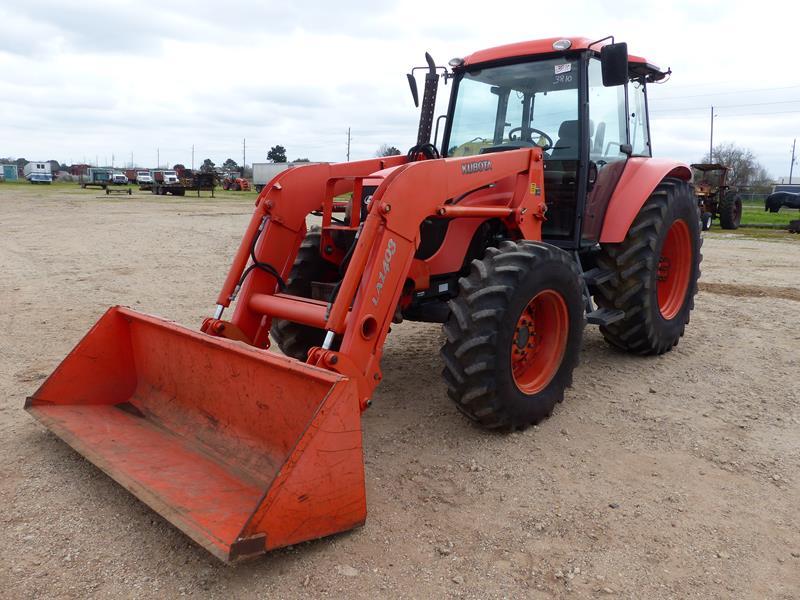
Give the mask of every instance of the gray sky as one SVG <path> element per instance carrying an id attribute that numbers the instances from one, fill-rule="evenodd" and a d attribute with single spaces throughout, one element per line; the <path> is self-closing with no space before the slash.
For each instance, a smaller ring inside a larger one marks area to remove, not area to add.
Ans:
<path id="1" fill-rule="evenodd" d="M 270 145 L 285 145 L 289 159 L 345 160 L 347 127 L 352 127 L 351 159 L 370 157 L 383 142 L 405 150 L 414 142 L 418 114 L 411 101 L 404 74 L 429 50 L 439 64 L 482 48 L 529 39 L 576 35 L 597 38 L 612 34 L 629 44 L 629 50 L 675 72 L 668 84 L 651 87 L 650 101 L 654 153 L 690 162 L 700 159 L 708 146 L 710 104 L 718 106 L 714 142 L 733 142 L 751 148 L 775 178 L 788 175 L 792 139 L 800 134 L 800 76 L 797 38 L 798 8 L 791 2 L 691 1 L 537 2 L 352 1 L 252 2 L 83 0 L 79 3 L 29 0 L 0 8 L 0 155 L 74 162 L 130 162 L 153 167 L 159 147 L 162 163 L 190 163 L 194 143 L 196 166 L 207 156 L 219 163 L 229 156 L 241 163 L 243 138 L 247 138 L 247 162 L 264 161 Z M 440 100 L 448 95 L 450 87 L 440 89 Z"/>

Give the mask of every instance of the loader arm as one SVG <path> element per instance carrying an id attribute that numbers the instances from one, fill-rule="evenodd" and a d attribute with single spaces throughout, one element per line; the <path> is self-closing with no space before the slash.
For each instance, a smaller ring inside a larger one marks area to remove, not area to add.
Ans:
<path id="1" fill-rule="evenodd" d="M 376 171 L 403 164 L 407 159 L 403 155 L 345 163 L 310 165 L 282 171 L 266 185 L 257 197 L 255 209 L 217 299 L 217 319 L 207 319 L 201 330 L 209 334 L 241 340 L 262 348 L 268 346 L 269 322 L 264 322 L 263 315 L 251 308 L 248 302 L 238 302 L 231 323 L 219 321 L 222 310 L 238 297 L 249 298 L 255 294 L 275 292 L 276 278 L 263 270 L 255 269 L 241 282 L 252 249 L 259 261 L 273 266 L 285 281 L 288 276 L 298 249 L 306 232 L 306 218 L 312 211 L 321 210 L 328 182 L 333 179 L 338 180 L 334 194 L 344 194 L 353 190 L 353 177 L 366 176 Z M 253 241 L 257 239 L 257 245 L 252 248 Z M 263 228 L 259 236 L 259 228 Z"/>
<path id="2" fill-rule="evenodd" d="M 320 347 L 310 350 L 307 362 L 352 377 L 358 384 L 361 410 L 367 408 L 370 396 L 382 377 L 380 366 L 383 344 L 413 265 L 415 252 L 420 243 L 420 224 L 427 218 L 483 217 L 504 219 L 508 230 L 525 239 L 541 239 L 541 223 L 544 219 L 543 166 L 541 149 L 533 148 L 475 157 L 428 160 L 404 164 L 398 159 L 390 166 L 400 165 L 386 176 L 374 192 L 355 249 L 334 301 L 330 304 L 280 293 L 275 276 L 254 270 L 237 295 L 237 305 L 230 322 L 209 318 L 202 328 L 206 333 L 242 332 L 241 338 L 261 348 L 268 344 L 267 336 L 272 318 L 286 319 L 329 331 L 329 335 L 342 337 L 338 351 Z M 220 305 L 228 304 L 247 261 L 247 250 L 260 227 L 264 227 L 254 251 L 257 261 L 270 264 L 286 278 L 305 233 L 306 214 L 321 207 L 322 191 L 333 182 L 344 184 L 334 192 L 339 193 L 352 183 L 352 177 L 367 177 L 366 169 L 383 166 L 377 161 L 362 161 L 342 170 L 331 166 L 305 168 L 275 179 L 261 194 L 247 232 L 219 298 Z M 516 177 L 512 201 L 495 206 L 461 206 L 451 202 L 454 198 L 501 180 Z"/>

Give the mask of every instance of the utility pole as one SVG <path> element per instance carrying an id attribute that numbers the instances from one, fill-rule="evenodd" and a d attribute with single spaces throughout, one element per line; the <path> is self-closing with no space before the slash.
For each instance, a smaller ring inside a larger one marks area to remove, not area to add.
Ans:
<path id="1" fill-rule="evenodd" d="M 351 129 L 352 128 L 348 127 L 347 138 L 347 162 L 351 161 L 350 160 L 350 155 L 351 135 Z"/>
<path id="2" fill-rule="evenodd" d="M 711 114 L 710 137 L 710 144 L 709 159 L 709 163 L 713 163 L 713 142 L 714 120 L 714 108 L 712 104 L 711 109 Z"/>
<path id="3" fill-rule="evenodd" d="M 193 172 L 194 170 L 194 157 L 195 147 L 193 143 L 192 147 L 191 158 L 191 168 Z"/>
<path id="4" fill-rule="evenodd" d="M 130 168 L 133 169 L 134 167 L 133 150 L 131 153 L 131 157 Z"/>
<path id="5" fill-rule="evenodd" d="M 157 169 L 160 169 L 160 148 L 157 148 Z"/>
<path id="6" fill-rule="evenodd" d="M 242 172 L 242 176 L 244 176 L 246 161 L 246 138 L 243 138 L 243 157 Z"/>
<path id="7" fill-rule="evenodd" d="M 112 169 L 114 168 L 115 158 L 115 156 L 113 152 L 112 154 L 111 165 Z"/>
<path id="8" fill-rule="evenodd" d="M 796 161 L 795 157 L 796 139 L 796 137 L 793 142 L 792 152 L 792 156 L 790 166 L 789 181 L 789 185 L 793 184 L 792 183 L 793 167 Z"/>

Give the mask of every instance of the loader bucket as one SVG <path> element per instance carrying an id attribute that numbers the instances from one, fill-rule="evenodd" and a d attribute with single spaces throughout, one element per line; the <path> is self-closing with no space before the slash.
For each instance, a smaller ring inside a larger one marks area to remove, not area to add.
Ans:
<path id="1" fill-rule="evenodd" d="M 360 414 L 355 382 L 341 375 L 243 344 L 210 336 L 125 308 L 111 308 L 26 403 L 26 409 L 50 430 L 215 556 L 228 561 L 352 528 L 365 522 L 366 514 Z"/>

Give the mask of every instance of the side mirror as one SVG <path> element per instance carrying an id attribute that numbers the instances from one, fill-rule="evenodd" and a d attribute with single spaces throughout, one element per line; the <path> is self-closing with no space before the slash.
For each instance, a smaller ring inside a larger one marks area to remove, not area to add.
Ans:
<path id="1" fill-rule="evenodd" d="M 621 43 L 614 43 L 606 45 L 601 48 L 601 63 L 602 79 L 603 85 L 607 87 L 623 85 L 628 82 L 628 57 L 627 44 L 623 42 Z"/>
<path id="2" fill-rule="evenodd" d="M 407 77 L 411 91 L 415 107 L 419 107 L 419 101 L 417 84 L 413 74 L 407 74 Z"/>

